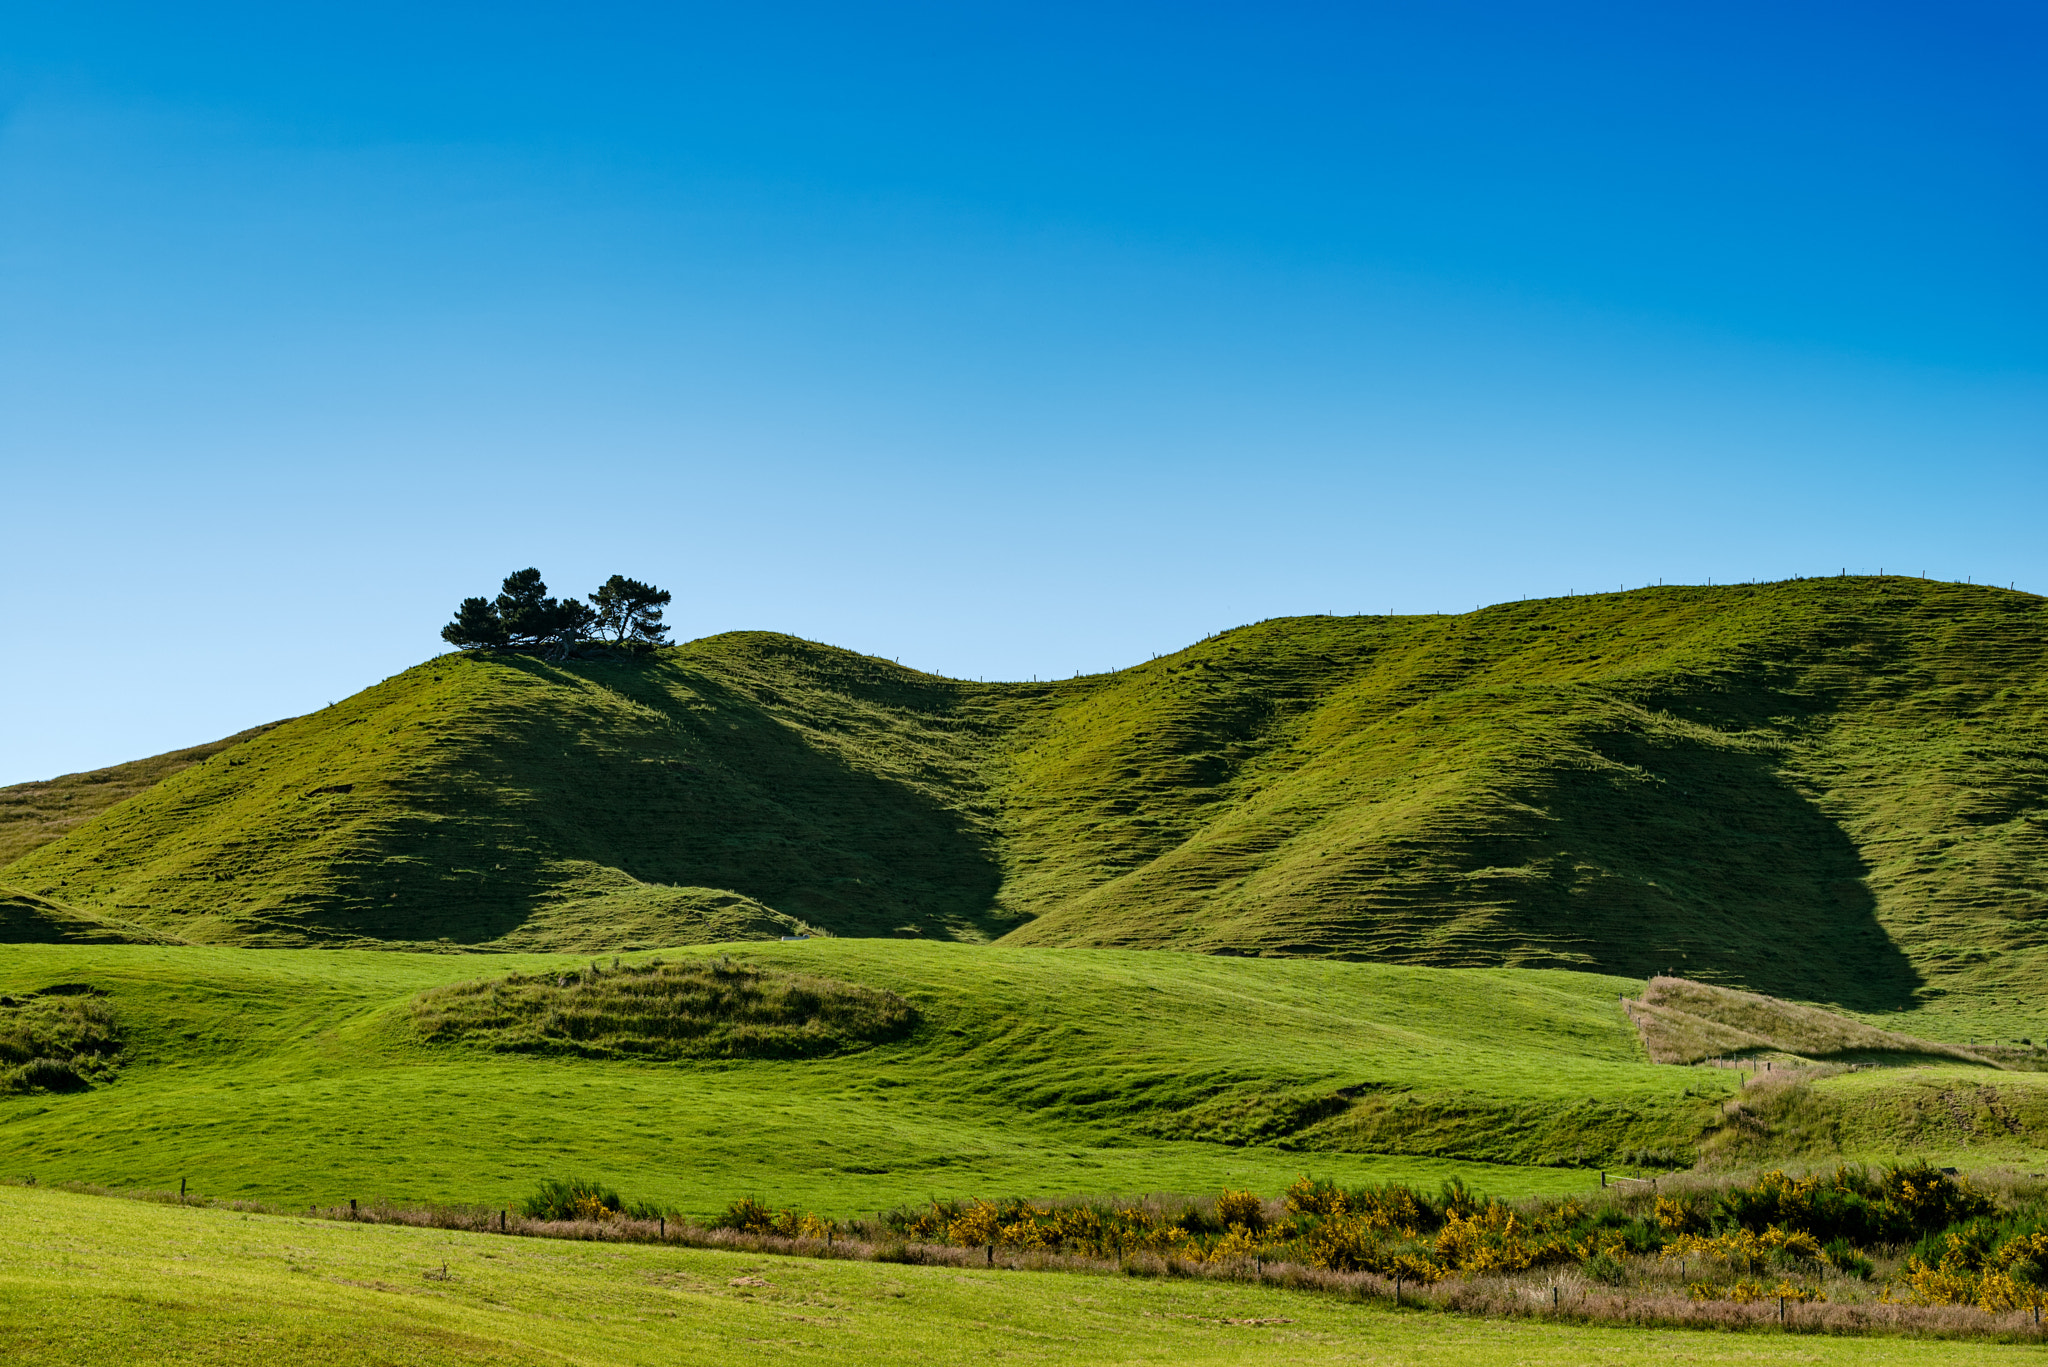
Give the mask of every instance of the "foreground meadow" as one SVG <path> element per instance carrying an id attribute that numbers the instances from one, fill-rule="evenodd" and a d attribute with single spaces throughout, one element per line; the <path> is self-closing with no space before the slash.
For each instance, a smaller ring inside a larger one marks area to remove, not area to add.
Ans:
<path id="1" fill-rule="evenodd" d="M 444 1230 L 346 1224 L 110 1199 L 47 1189 L 0 1186 L 0 1355 L 11 1361 L 238 1364 L 407 1363 L 669 1364 L 679 1361 L 962 1363 L 999 1359 L 1017 1364 L 1370 1362 L 1377 1364 L 1620 1364 L 1666 1359 L 1693 1364 L 1866 1364 L 1999 1366 L 2040 1360 L 2038 1347 L 1898 1339 L 1838 1339 L 1772 1331 L 1723 1333 L 1486 1320 L 1247 1285 L 824 1261 L 692 1249 L 499 1238 Z"/>

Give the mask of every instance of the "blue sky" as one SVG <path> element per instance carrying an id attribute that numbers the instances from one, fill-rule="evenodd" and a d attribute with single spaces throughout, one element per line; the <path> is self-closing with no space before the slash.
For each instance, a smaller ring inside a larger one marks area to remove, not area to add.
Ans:
<path id="1" fill-rule="evenodd" d="M 674 589 L 679 633 L 776 628 L 967 677 L 1027 677 L 1120 667 L 1244 621 L 1300 612 L 1431 612 L 1572 590 L 1881 568 L 2042 588 L 2048 439 L 2048 18 L 2033 4 L 831 5 L 116 5 L 0 5 L 0 463 L 9 667 L 0 673 L 0 784 L 120 761 L 317 707 L 429 655 L 453 602 L 530 563 L 569 593 L 621 571 Z"/>

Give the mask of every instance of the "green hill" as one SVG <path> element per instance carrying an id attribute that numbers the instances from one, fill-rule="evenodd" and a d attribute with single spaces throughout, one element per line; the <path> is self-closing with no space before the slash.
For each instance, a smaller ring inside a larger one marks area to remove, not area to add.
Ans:
<path id="1" fill-rule="evenodd" d="M 271 723 L 213 742 L 106 768 L 0 787 L 0 868 L 43 845 L 55 841 L 94 816 L 181 771 L 274 728 L 281 723 Z"/>
<path id="2" fill-rule="evenodd" d="M 639 662 L 442 657 L 176 774 L 6 866 L 0 878 L 36 896 L 190 940 L 269 945 L 401 943 L 526 948 L 647 946 L 791 931 L 1371 959 L 1430 965 L 1565 967 L 1643 978 L 1662 973 L 1876 1014 L 1917 1008 L 1923 1033 L 2041 1034 L 2048 1019 L 2048 603 L 2030 594 L 1898 578 L 1854 578 L 1712 588 L 1680 587 L 1502 605 L 1455 617 L 1282 619 L 1242 628 L 1116 674 L 1040 684 L 984 684 L 934 677 L 847 652 L 759 632 L 707 638 Z"/>

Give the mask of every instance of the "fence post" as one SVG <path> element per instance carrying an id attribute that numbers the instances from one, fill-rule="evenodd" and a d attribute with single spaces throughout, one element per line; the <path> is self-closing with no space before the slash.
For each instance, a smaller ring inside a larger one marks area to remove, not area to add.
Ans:
<path id="1" fill-rule="evenodd" d="M 500 1234 L 505 1233 L 507 1229 L 508 1210 L 501 1209 L 500 1227 Z"/>

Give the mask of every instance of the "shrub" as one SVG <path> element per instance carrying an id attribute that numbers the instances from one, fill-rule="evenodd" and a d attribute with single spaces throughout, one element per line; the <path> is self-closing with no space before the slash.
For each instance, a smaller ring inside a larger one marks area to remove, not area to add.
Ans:
<path id="1" fill-rule="evenodd" d="M 1236 1225 L 1254 1233 L 1263 1231 L 1267 1224 L 1263 1198 L 1253 1192 L 1226 1189 L 1216 1199 L 1216 1218 L 1227 1229 Z"/>
<path id="2" fill-rule="evenodd" d="M 535 1194 L 522 1203 L 521 1212 L 529 1218 L 548 1220 L 602 1220 L 616 1217 L 623 1209 L 623 1203 L 616 1192 L 591 1179 L 573 1178 L 546 1179 Z"/>
<path id="3" fill-rule="evenodd" d="M 1583 1270 L 1588 1277 L 1605 1285 L 1620 1286 L 1625 1282 L 1627 1274 L 1625 1266 L 1620 1259 L 1611 1253 L 1601 1252 L 1584 1261 Z"/>
<path id="4" fill-rule="evenodd" d="M 28 1091 L 39 1089 L 55 1092 L 72 1092 L 86 1089 L 89 1084 L 76 1065 L 71 1061 L 48 1058 L 37 1058 L 7 1073 L 7 1090 Z"/>
<path id="5" fill-rule="evenodd" d="M 1824 1259 L 1841 1274 L 1863 1280 L 1869 1279 L 1875 1271 L 1874 1263 L 1862 1254 L 1848 1239 L 1838 1236 L 1827 1244 L 1822 1251 Z"/>

